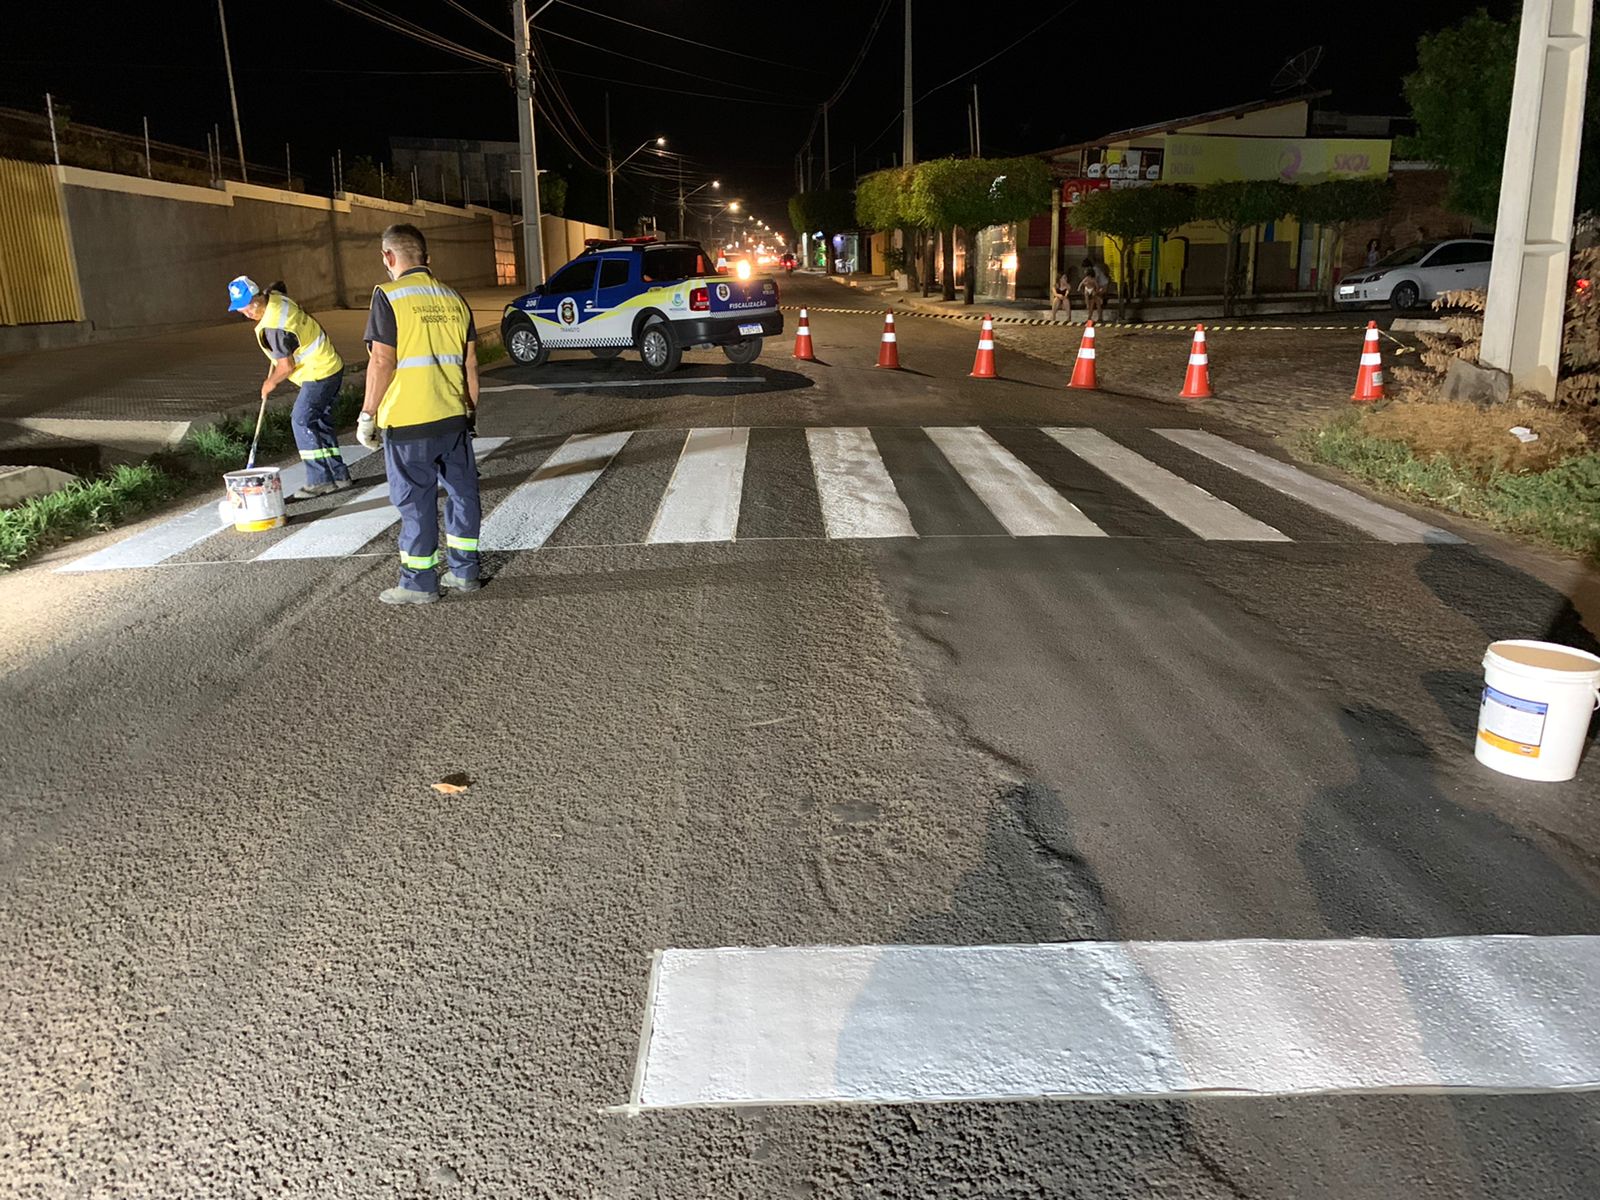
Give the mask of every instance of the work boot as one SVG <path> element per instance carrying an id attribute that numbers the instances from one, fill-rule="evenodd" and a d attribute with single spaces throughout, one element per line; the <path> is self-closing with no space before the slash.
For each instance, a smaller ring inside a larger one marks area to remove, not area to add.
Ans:
<path id="1" fill-rule="evenodd" d="M 424 592 L 399 586 L 395 586 L 382 591 L 377 598 L 380 602 L 391 605 L 422 605 L 436 603 L 441 598 L 437 592 Z"/>
<path id="2" fill-rule="evenodd" d="M 456 590 L 464 593 L 479 590 L 483 585 L 482 579 L 465 579 L 447 571 L 439 580 L 441 588 Z"/>
<path id="3" fill-rule="evenodd" d="M 348 479 L 337 480 L 316 484 L 307 484 L 288 497 L 288 501 L 302 501 L 311 499 L 335 492 L 345 490 L 352 486 L 352 481 Z"/>

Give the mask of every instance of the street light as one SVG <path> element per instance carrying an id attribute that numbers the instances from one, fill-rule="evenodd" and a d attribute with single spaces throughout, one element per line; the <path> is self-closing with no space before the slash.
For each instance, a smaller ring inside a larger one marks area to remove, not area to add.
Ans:
<path id="1" fill-rule="evenodd" d="M 614 188 L 615 174 L 635 156 L 649 147 L 663 148 L 666 144 L 666 137 L 656 137 L 652 139 L 647 139 L 637 148 L 619 162 L 613 165 L 609 151 L 607 156 L 608 196 L 608 232 L 616 233 L 614 197 Z"/>
<path id="2" fill-rule="evenodd" d="M 709 187 L 720 191 L 720 180 L 713 180 L 703 184 L 687 192 L 683 191 L 681 165 L 680 161 L 679 174 L 678 211 L 679 216 L 678 229 L 678 236 L 681 241 L 685 236 L 686 199 Z"/>

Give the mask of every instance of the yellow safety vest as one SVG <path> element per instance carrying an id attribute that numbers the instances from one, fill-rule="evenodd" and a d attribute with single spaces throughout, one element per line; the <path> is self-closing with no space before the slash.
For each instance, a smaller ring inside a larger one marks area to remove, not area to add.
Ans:
<path id="1" fill-rule="evenodd" d="M 438 281 L 429 271 L 413 271 L 376 286 L 386 295 L 396 319 L 396 369 L 379 406 L 376 423 L 383 428 L 424 424 L 466 414 L 465 350 L 471 319 L 470 308 L 457 292 Z"/>
<path id="2" fill-rule="evenodd" d="M 320 324 L 289 297 L 279 292 L 271 292 L 268 297 L 266 309 L 256 328 L 257 343 L 269 358 L 273 357 L 264 336 L 264 330 L 281 329 L 297 338 L 298 346 L 293 355 L 294 368 L 288 378 L 290 382 L 298 385 L 331 377 L 343 369 L 344 363 Z"/>

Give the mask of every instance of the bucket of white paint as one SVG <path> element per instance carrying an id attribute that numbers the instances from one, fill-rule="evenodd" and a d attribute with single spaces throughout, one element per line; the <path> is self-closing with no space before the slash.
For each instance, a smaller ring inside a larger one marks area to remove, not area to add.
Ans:
<path id="1" fill-rule="evenodd" d="M 224 520 L 231 520 L 236 530 L 243 532 L 257 532 L 281 526 L 285 523 L 285 507 L 279 470 L 273 466 L 225 473 L 224 478 L 227 493 L 226 508 L 219 507 L 219 513 L 226 513 Z"/>
<path id="2" fill-rule="evenodd" d="M 1535 781 L 1565 781 L 1575 776 L 1593 711 L 1600 706 L 1600 657 L 1571 647 L 1531 640 L 1509 640 L 1492 643 L 1484 657 L 1485 683 L 1481 701 L 1475 756 L 1481 763 L 1507 774 Z"/>

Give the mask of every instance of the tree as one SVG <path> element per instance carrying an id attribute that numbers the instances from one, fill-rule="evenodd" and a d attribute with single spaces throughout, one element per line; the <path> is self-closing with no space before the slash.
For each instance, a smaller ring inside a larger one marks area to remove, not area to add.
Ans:
<path id="1" fill-rule="evenodd" d="M 1050 167 L 1041 159 L 1027 157 L 1002 159 L 941 159 L 915 164 L 907 198 L 908 214 L 922 227 L 941 231 L 946 243 L 946 299 L 953 299 L 953 231 L 959 227 L 963 235 L 967 260 L 964 302 L 972 304 L 976 285 L 976 236 L 981 229 L 1028 219 L 1047 208 L 1050 202 Z"/>
<path id="2" fill-rule="evenodd" d="M 896 167 L 871 173 L 857 180 L 855 221 L 862 228 L 885 232 L 901 230 L 904 249 L 892 248 L 886 253 L 890 268 L 906 270 L 909 285 L 914 288 L 918 285 L 915 254 L 915 242 L 918 229 L 909 209 L 908 191 L 914 167 Z"/>
<path id="3" fill-rule="evenodd" d="M 1120 252 L 1119 319 L 1126 319 L 1128 298 L 1131 292 L 1137 243 L 1147 237 L 1157 246 L 1175 230 L 1194 218 L 1196 191 L 1192 186 L 1163 184 L 1095 191 L 1083 197 L 1069 212 L 1069 219 L 1075 227 L 1099 233 L 1115 240 Z"/>
<path id="4" fill-rule="evenodd" d="M 1281 218 L 1293 209 L 1295 188 L 1278 180 L 1242 180 L 1213 183 L 1200 188 L 1195 197 L 1195 217 L 1211 222 L 1227 236 L 1227 244 L 1224 279 L 1224 316 L 1233 316 L 1238 286 L 1239 250 L 1242 233 L 1246 230 Z"/>
<path id="5" fill-rule="evenodd" d="M 564 216 L 568 192 L 568 182 L 563 176 L 552 171 L 541 171 L 539 180 L 540 206 L 543 215 Z"/>
<path id="6" fill-rule="evenodd" d="M 1416 71 L 1404 78 L 1404 92 L 1417 128 L 1416 136 L 1400 139 L 1397 149 L 1403 155 L 1445 166 L 1450 176 L 1446 204 L 1456 211 L 1490 224 L 1496 220 L 1514 77 L 1518 37 L 1516 23 L 1497 21 L 1481 8 L 1453 26 L 1419 38 Z M 1600 39 L 1592 39 L 1577 198 L 1579 212 L 1600 207 Z"/>
<path id="7" fill-rule="evenodd" d="M 1330 267 L 1339 260 L 1341 246 L 1349 228 L 1356 223 L 1380 219 L 1387 213 L 1393 202 L 1393 193 L 1387 181 L 1379 179 L 1335 179 L 1295 188 L 1292 211 L 1298 222 L 1316 224 L 1332 234 L 1329 250 L 1329 269 L 1326 274 L 1325 285 L 1330 309 L 1334 304 L 1335 273 Z"/>
<path id="8" fill-rule="evenodd" d="M 407 204 L 412 200 L 409 176 L 397 177 L 392 170 L 382 170 L 368 155 L 354 158 L 344 175 L 345 190 L 351 193 L 375 197 Z"/>
<path id="9" fill-rule="evenodd" d="M 856 207 L 855 193 L 848 189 L 828 189 L 797 193 L 789 198 L 788 209 L 791 221 L 798 233 L 803 234 L 819 231 L 824 239 L 825 272 L 834 274 L 834 260 L 832 252 L 832 239 L 835 234 L 854 227 Z"/>

